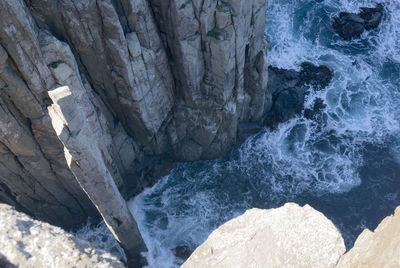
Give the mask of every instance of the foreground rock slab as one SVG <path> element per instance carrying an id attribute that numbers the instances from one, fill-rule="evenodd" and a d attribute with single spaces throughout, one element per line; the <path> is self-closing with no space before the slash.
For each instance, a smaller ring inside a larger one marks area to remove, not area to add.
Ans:
<path id="1" fill-rule="evenodd" d="M 75 237 L 62 229 L 43 222 L 37 221 L 22 213 L 16 211 L 10 206 L 4 204 L 0 204 L 0 267 L 56 267 L 60 268 L 75 267 L 112 267 L 116 268 L 125 266 L 120 260 L 112 255 L 94 247 L 93 245 L 86 241 Z"/>
<path id="2" fill-rule="evenodd" d="M 385 218 L 373 232 L 367 229 L 363 231 L 356 241 L 354 247 L 340 259 L 337 267 L 341 268 L 348 267 L 400 267 L 400 207 L 398 207 L 393 215 Z"/>
<path id="3" fill-rule="evenodd" d="M 325 216 L 308 205 L 302 207 L 293 203 L 289 203 L 280 208 L 267 210 L 255 209 L 249 210 L 244 214 L 224 224 L 214 231 L 202 245 L 198 247 L 182 267 L 186 268 L 191 267 L 302 267 L 334 267 L 345 250 L 344 242 L 338 230 Z"/>

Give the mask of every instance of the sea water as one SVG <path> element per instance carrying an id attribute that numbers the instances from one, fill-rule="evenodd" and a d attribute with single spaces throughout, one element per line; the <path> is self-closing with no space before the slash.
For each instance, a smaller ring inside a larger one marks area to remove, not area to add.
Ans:
<path id="1" fill-rule="evenodd" d="M 332 18 L 342 11 L 359 12 L 359 7 L 373 7 L 380 1 L 368 0 L 269 0 L 265 36 L 270 46 L 268 56 L 270 65 L 281 68 L 299 70 L 301 62 L 308 61 L 316 65 L 327 65 L 334 73 L 332 81 L 328 87 L 321 91 L 312 91 L 306 98 L 306 107 L 311 108 L 316 98 L 321 98 L 328 107 L 312 121 L 300 115 L 281 125 L 274 131 L 266 129 L 249 138 L 238 148 L 217 160 L 178 164 L 170 174 L 164 177 L 152 188 L 148 188 L 128 203 L 149 250 L 146 254 L 150 267 L 177 267 L 183 262 L 174 256 L 173 251 L 177 246 L 187 246 L 194 249 L 207 239 L 208 235 L 221 224 L 243 213 L 248 208 L 276 208 L 287 202 L 309 204 L 333 221 L 343 235 L 347 248 L 351 247 L 357 237 L 364 228 L 374 229 L 383 218 L 392 213 L 400 201 L 400 1 L 394 0 L 384 2 L 385 16 L 377 29 L 363 33 L 359 40 L 343 41 L 331 28 Z"/>

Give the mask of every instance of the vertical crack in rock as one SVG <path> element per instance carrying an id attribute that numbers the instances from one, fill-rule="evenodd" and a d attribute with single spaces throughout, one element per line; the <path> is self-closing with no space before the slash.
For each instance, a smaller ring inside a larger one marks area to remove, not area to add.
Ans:
<path id="1" fill-rule="evenodd" d="M 265 0 L 89 0 L 85 1 L 45 0 L 5 0 L 0 2 L 0 146 L 0 199 L 13 205 L 17 204 L 37 217 L 62 226 L 71 226 L 82 221 L 88 215 L 97 215 L 95 205 L 117 238 L 129 252 L 145 248 L 134 220 L 127 209 L 124 198 L 150 185 L 175 161 L 190 161 L 215 158 L 230 150 L 237 142 L 239 125 L 259 120 L 264 111 L 267 77 L 266 43 L 263 38 L 266 10 Z"/>

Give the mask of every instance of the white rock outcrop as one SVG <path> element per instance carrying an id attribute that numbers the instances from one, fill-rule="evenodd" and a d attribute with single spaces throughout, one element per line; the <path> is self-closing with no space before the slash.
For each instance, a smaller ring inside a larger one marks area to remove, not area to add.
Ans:
<path id="1" fill-rule="evenodd" d="M 0 204 L 0 267 L 18 267 L 22 268 L 41 267 L 56 267 L 60 268 L 75 267 L 110 267 L 117 268 L 126 266 L 118 258 L 95 247 L 87 241 L 78 238 L 66 232 L 62 229 L 43 222 L 35 220 L 23 213 L 18 212 L 8 205 Z"/>
<path id="2" fill-rule="evenodd" d="M 214 231 L 202 245 L 198 247 L 182 267 L 186 268 L 193 267 L 282 267 L 334 267 L 345 250 L 344 241 L 336 227 L 325 216 L 308 205 L 302 207 L 293 203 L 287 203 L 283 207 L 268 210 L 254 209 L 249 210 L 244 214 L 224 224 Z"/>

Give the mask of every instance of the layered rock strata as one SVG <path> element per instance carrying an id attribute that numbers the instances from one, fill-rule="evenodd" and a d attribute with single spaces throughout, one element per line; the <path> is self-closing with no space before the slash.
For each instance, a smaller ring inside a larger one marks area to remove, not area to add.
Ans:
<path id="1" fill-rule="evenodd" d="M 104 268 L 109 267 L 126 267 L 123 261 L 110 254 L 105 252 L 86 241 L 73 236 L 60 228 L 33 219 L 23 213 L 19 213 L 9 206 L 4 204 L 0 204 L 0 224 L 1 228 L 0 237 L 0 266 L 9 268 L 16 267 L 24 268 L 37 267 L 57 267 L 61 268 L 68 267 L 100 267 Z"/>
<path id="2" fill-rule="evenodd" d="M 229 150 L 236 143 L 239 124 L 260 119 L 263 113 L 267 82 L 266 44 L 263 38 L 266 7 L 265 0 L 236 1 L 160 0 L 5 0 L 0 2 L 0 201 L 8 203 L 40 219 L 66 227 L 82 222 L 87 216 L 101 214 L 119 241 L 123 243 L 121 233 L 131 233 L 138 238 L 124 248 L 144 248 L 133 219 L 126 207 L 124 199 L 132 189 L 139 191 L 152 182 L 148 174 L 155 174 L 147 159 L 166 159 L 170 162 L 214 158 Z"/>
<path id="3" fill-rule="evenodd" d="M 182 267 L 186 268 L 191 267 L 325 267 L 334 267 L 341 256 L 345 251 L 344 241 L 336 227 L 321 213 L 306 205 L 302 207 L 293 203 L 287 203 L 283 207 L 268 210 L 254 209 L 249 210 L 244 214 L 224 224 L 214 231 L 202 245 L 198 247 Z"/>

